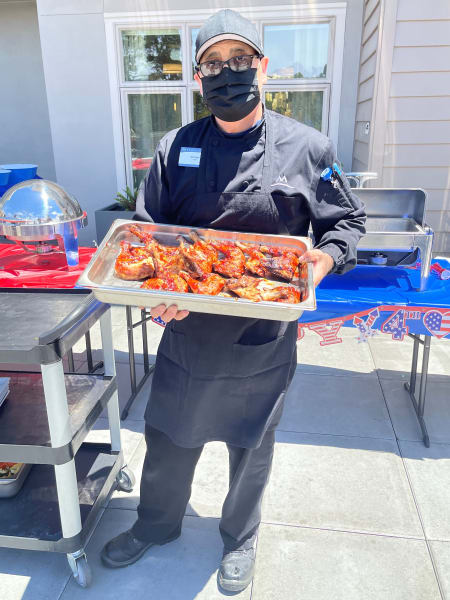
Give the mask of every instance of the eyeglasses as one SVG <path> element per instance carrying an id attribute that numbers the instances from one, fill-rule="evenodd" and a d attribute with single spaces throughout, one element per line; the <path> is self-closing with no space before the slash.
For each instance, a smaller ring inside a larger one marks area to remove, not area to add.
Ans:
<path id="1" fill-rule="evenodd" d="M 219 75 L 222 71 L 225 64 L 227 64 L 230 69 L 235 72 L 244 72 L 251 68 L 254 58 L 262 59 L 264 55 L 260 54 L 255 55 L 241 55 L 232 57 L 226 61 L 216 60 L 210 60 L 201 63 L 195 67 L 196 71 L 202 73 L 202 75 L 206 77 Z"/>

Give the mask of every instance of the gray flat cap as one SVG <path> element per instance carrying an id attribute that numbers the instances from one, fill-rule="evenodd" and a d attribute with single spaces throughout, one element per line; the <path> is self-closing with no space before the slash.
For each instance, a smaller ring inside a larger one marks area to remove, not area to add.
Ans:
<path id="1" fill-rule="evenodd" d="M 237 12 L 230 9 L 219 10 L 207 20 L 199 31 L 196 40 L 196 57 L 197 64 L 201 56 L 210 46 L 222 40 L 229 39 L 235 39 L 243 42 L 251 46 L 261 54 L 263 53 L 262 44 L 257 30 L 254 24 Z"/>

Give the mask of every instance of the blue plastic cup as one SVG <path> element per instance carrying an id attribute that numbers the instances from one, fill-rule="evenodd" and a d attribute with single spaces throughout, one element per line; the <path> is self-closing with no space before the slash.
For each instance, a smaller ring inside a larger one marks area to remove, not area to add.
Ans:
<path id="1" fill-rule="evenodd" d="M 20 182 L 31 179 L 35 178 L 37 170 L 37 165 L 29 164 L 4 164 L 0 165 L 0 169 L 7 170 L 11 171 L 8 182 L 8 188 Z"/>

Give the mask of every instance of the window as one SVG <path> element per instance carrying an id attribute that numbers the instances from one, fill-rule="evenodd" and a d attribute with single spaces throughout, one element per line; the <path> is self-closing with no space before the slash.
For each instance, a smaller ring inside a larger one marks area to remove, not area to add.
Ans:
<path id="1" fill-rule="evenodd" d="M 195 40 L 201 24 L 209 15 L 187 10 L 166 12 L 164 16 L 153 13 L 138 18 L 133 14 L 105 17 L 111 85 L 117 85 L 119 105 L 113 93 L 113 105 L 114 126 L 119 188 L 128 185 L 134 188 L 139 185 L 153 157 L 158 142 L 170 130 L 209 115 L 194 78 L 195 54 Z M 269 58 L 268 79 L 263 92 L 263 100 L 267 108 L 296 119 L 329 135 L 337 142 L 345 8 L 300 6 L 282 12 L 275 8 L 254 8 L 249 16 L 258 27 L 263 40 L 264 52 Z M 328 118 L 333 111 L 334 120 Z"/>

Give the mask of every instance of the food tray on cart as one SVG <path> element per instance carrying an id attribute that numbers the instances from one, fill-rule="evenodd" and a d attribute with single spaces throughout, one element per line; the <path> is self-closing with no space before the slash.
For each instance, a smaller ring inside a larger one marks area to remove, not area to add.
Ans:
<path id="1" fill-rule="evenodd" d="M 22 486 L 28 473 L 31 468 L 31 464 L 15 463 L 4 463 L 0 462 L 0 472 L 3 472 L 3 466 L 7 464 L 11 465 L 8 470 L 8 474 L 5 476 L 0 475 L 0 498 L 7 498 L 12 497 L 18 493 Z"/>
<path id="2" fill-rule="evenodd" d="M 316 304 L 312 268 L 310 264 L 300 271 L 300 277 L 291 284 L 298 286 L 301 293 L 301 302 L 294 304 L 266 301 L 255 302 L 247 299 L 221 296 L 215 296 L 150 289 L 141 289 L 142 281 L 132 281 L 119 278 L 115 273 L 115 263 L 121 249 L 121 242 L 129 242 L 134 245 L 139 245 L 137 238 L 129 228 L 136 225 L 136 221 L 115 220 L 105 238 L 78 281 L 76 285 L 91 289 L 98 300 L 111 304 L 153 307 L 161 303 L 176 304 L 180 310 L 285 321 L 296 320 L 306 310 L 316 310 Z M 191 231 L 197 233 L 200 238 L 217 242 L 236 242 L 257 246 L 262 245 L 280 247 L 302 254 L 313 246 L 308 237 L 300 237 L 225 231 L 209 229 L 148 223 L 139 223 L 139 228 L 147 234 L 151 234 L 160 244 L 167 246 L 178 246 L 177 237 L 182 236 L 187 240 Z"/>

